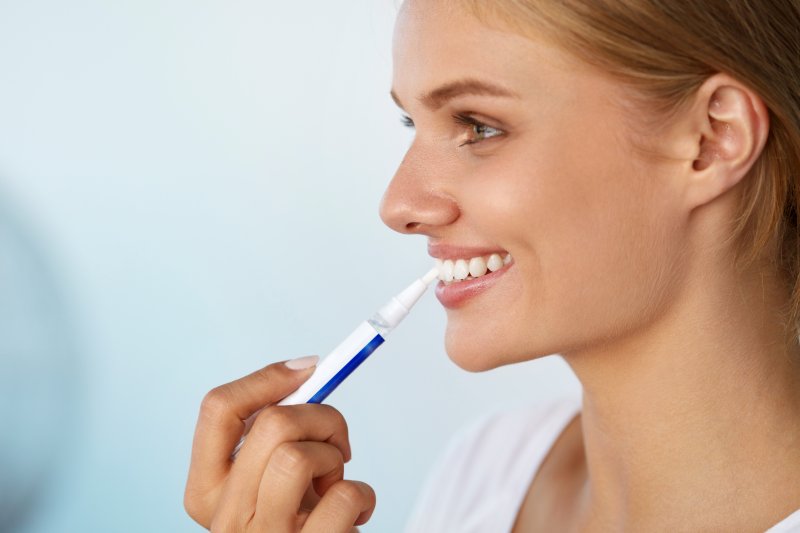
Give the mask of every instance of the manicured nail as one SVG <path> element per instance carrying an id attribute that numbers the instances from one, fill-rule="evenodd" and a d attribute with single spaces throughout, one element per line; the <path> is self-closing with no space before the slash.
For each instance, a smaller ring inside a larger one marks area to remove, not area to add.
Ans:
<path id="1" fill-rule="evenodd" d="M 315 355 L 307 356 L 294 359 L 285 362 L 285 366 L 292 370 L 302 370 L 310 368 L 316 366 L 319 361 L 319 356 Z"/>

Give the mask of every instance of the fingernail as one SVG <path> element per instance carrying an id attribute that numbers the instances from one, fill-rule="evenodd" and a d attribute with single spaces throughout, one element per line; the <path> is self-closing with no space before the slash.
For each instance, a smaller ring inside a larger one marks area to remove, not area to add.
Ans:
<path id="1" fill-rule="evenodd" d="M 315 355 L 307 356 L 294 359 L 285 362 L 285 366 L 292 370 L 302 370 L 310 368 L 316 366 L 319 361 L 319 356 Z"/>

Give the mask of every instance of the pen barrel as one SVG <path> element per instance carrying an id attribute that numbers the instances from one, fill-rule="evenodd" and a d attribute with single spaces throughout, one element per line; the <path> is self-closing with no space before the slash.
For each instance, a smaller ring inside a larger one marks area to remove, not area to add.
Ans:
<path id="1" fill-rule="evenodd" d="M 320 403 L 385 340 L 368 321 L 364 321 L 355 330 L 332 351 L 321 360 L 311 377 L 295 391 L 280 401 L 277 405 L 292 405 L 306 403 Z"/>
<path id="2" fill-rule="evenodd" d="M 415 281 L 381 308 L 370 320 L 362 322 L 355 330 L 331 352 L 320 361 L 312 375 L 295 391 L 280 401 L 277 405 L 293 405 L 307 403 L 320 403 L 379 346 L 383 343 L 385 338 L 406 316 L 425 291 L 429 283 L 435 279 L 436 269 L 432 269 L 421 279 Z M 244 434 L 230 455 L 234 460 L 245 440 Z M 249 417 L 245 424 L 245 436 L 258 411 Z"/>

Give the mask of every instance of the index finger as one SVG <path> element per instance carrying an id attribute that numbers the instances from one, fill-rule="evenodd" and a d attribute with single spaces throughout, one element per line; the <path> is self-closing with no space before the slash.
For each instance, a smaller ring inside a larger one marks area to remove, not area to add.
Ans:
<path id="1" fill-rule="evenodd" d="M 294 391 L 313 373 L 318 357 L 312 355 L 313 359 L 309 359 L 311 366 L 298 370 L 291 369 L 283 362 L 271 364 L 242 378 L 212 389 L 203 399 L 194 436 L 187 490 L 210 490 L 223 481 L 231 466 L 230 454 L 243 433 L 246 420 L 254 413 L 267 405 L 275 403 Z"/>

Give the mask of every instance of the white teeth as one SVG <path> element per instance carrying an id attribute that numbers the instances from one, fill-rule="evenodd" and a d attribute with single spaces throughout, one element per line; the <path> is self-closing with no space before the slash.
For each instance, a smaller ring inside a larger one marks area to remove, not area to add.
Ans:
<path id="1" fill-rule="evenodd" d="M 452 260 L 444 260 L 440 272 L 440 279 L 448 283 L 453 281 L 454 277 L 454 264 Z"/>
<path id="2" fill-rule="evenodd" d="M 459 259 L 455 261 L 454 270 L 454 279 L 459 281 L 466 279 L 469 274 L 469 267 L 467 261 L 463 259 Z"/>
<path id="3" fill-rule="evenodd" d="M 488 270 L 492 272 L 499 270 L 504 264 L 499 254 L 492 254 L 489 258 L 487 265 Z"/>
<path id="4" fill-rule="evenodd" d="M 436 259 L 435 265 L 439 272 L 438 278 L 446 283 L 475 279 L 484 275 L 488 272 L 494 272 L 499 270 L 512 261 L 510 254 L 506 254 L 503 258 L 499 253 L 495 253 L 488 256 L 480 256 L 469 259 L 448 259 L 446 260 Z"/>
<path id="5" fill-rule="evenodd" d="M 481 276 L 485 274 L 487 270 L 487 265 L 485 260 L 481 257 L 475 257 L 470 260 L 468 266 L 469 273 L 473 278 Z"/>

